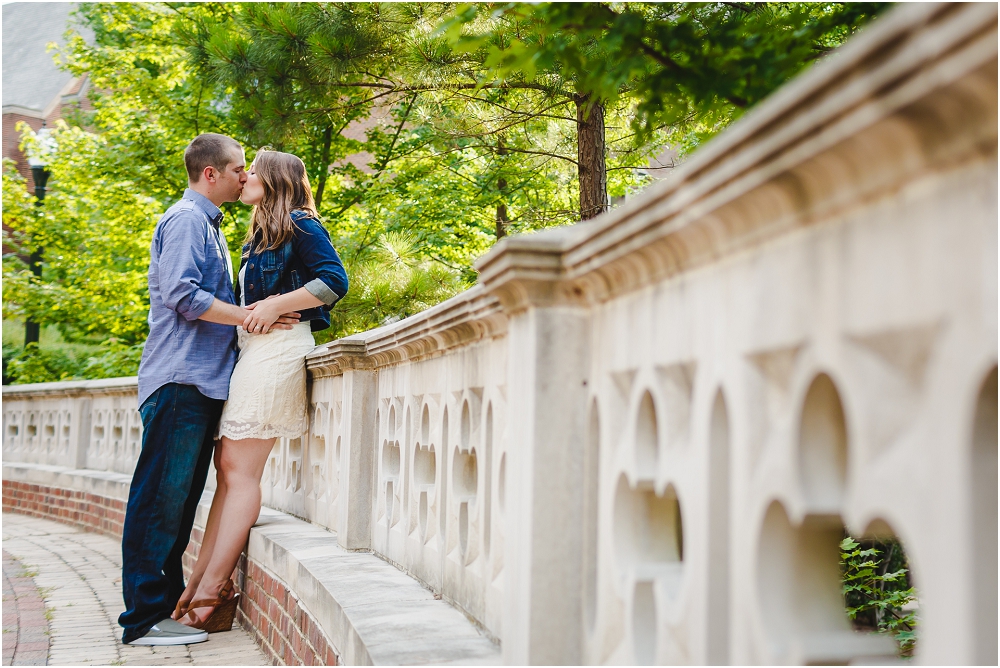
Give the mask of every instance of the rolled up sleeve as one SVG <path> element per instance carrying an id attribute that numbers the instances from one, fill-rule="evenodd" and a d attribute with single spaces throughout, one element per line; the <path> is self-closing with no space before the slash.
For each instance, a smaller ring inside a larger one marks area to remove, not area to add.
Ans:
<path id="1" fill-rule="evenodd" d="M 305 284 L 306 290 L 325 304 L 331 306 L 346 295 L 349 287 L 348 277 L 340 258 L 332 244 L 328 233 L 317 220 L 307 218 L 298 222 L 299 228 L 304 234 L 296 235 L 296 250 L 300 258 L 314 278 Z"/>
<path id="2" fill-rule="evenodd" d="M 304 287 L 311 294 L 322 301 L 325 305 L 332 305 L 341 298 L 320 278 L 315 278 L 307 283 Z"/>
<path id="3" fill-rule="evenodd" d="M 203 274 L 202 268 L 206 263 L 205 223 L 195 214 L 182 211 L 168 220 L 163 221 L 160 238 L 159 275 L 160 292 L 165 306 L 175 311 L 189 321 L 196 320 L 207 311 L 214 301 L 214 295 L 202 288 Z"/>

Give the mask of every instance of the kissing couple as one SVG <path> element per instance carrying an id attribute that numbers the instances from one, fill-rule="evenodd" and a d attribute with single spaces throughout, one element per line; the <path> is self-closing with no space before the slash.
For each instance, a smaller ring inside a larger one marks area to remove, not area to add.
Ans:
<path id="1" fill-rule="evenodd" d="M 261 474 L 277 437 L 298 438 L 308 427 L 305 356 L 315 346 L 311 332 L 330 327 L 330 308 L 348 292 L 348 276 L 325 228 L 320 224 L 304 163 L 293 154 L 261 149 L 247 170 L 243 147 L 231 137 L 207 132 L 196 137 L 183 153 L 189 183 L 182 198 L 159 219 L 151 241 L 149 274 L 149 332 L 138 372 L 138 401 L 143 427 L 142 446 L 129 491 L 122 541 L 124 613 L 118 619 L 126 645 L 179 645 L 206 641 L 209 632 L 230 630 L 239 598 L 231 577 L 261 508 Z M 181 564 L 213 457 L 218 482 L 197 561 L 186 587 Z M 230 252 L 220 227 L 223 203 L 237 201 L 253 206 L 235 286 Z"/>

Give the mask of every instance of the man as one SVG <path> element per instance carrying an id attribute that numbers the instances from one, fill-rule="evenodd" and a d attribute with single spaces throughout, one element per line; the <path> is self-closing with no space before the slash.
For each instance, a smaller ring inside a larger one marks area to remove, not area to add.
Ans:
<path id="1" fill-rule="evenodd" d="M 235 326 L 242 324 L 249 312 L 235 305 L 230 254 L 219 228 L 223 215 L 218 206 L 238 200 L 246 181 L 244 152 L 240 144 L 228 136 L 208 133 L 197 136 L 183 154 L 190 184 L 183 197 L 162 216 L 154 231 L 149 272 L 150 330 L 139 368 L 139 406 L 144 428 L 142 447 L 131 484 L 123 532 L 123 592 L 126 610 L 119 618 L 125 644 L 162 645 L 188 644 L 207 640 L 207 634 L 169 619 L 184 588 L 182 561 L 213 454 L 214 436 L 237 356 Z M 287 328 L 297 320 L 297 313 L 281 317 L 277 326 Z"/>

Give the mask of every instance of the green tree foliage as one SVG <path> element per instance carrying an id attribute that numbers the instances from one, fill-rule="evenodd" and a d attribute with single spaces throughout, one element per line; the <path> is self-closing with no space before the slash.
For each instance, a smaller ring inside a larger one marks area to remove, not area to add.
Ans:
<path id="1" fill-rule="evenodd" d="M 916 603 L 916 591 L 911 585 L 905 555 L 900 544 L 894 541 L 886 542 L 867 541 L 862 544 L 848 536 L 840 543 L 843 586 L 847 613 L 859 628 L 873 629 L 889 634 L 898 642 L 901 656 L 912 656 L 916 641 L 917 616 L 912 604 Z"/>
<path id="2" fill-rule="evenodd" d="M 35 343 L 13 353 L 7 362 L 6 371 L 13 384 L 109 378 L 135 375 L 142 352 L 142 345 L 125 345 L 112 338 L 97 346 L 95 353 L 89 355 L 71 346 L 59 346 L 44 348 Z"/>
<path id="3" fill-rule="evenodd" d="M 626 96 L 636 101 L 633 126 L 644 135 L 660 127 L 702 129 L 701 136 L 711 134 L 779 87 L 816 59 L 833 50 L 885 8 L 889 3 L 612 3 L 592 2 L 584 3 L 513 3 L 494 5 L 472 4 L 460 7 L 446 29 L 458 48 L 469 50 L 487 47 L 486 61 L 495 79 L 506 81 L 531 81 L 551 71 L 573 79 L 577 91 L 609 103 Z M 505 44 L 498 44 L 480 29 L 469 29 L 486 10 L 491 10 L 492 24 L 511 35 Z"/>
<path id="4" fill-rule="evenodd" d="M 351 290 L 332 313 L 336 330 L 360 332 L 399 320 L 429 307 L 454 294 L 459 284 L 456 275 L 441 264 L 426 259 L 413 236 L 399 232 L 389 232 L 382 235 L 363 261 L 356 263 L 353 278 L 360 287 Z"/>
<path id="5" fill-rule="evenodd" d="M 39 247 L 44 249 L 43 275 L 39 281 L 15 255 L 5 260 L 4 283 L 4 317 L 26 317 L 43 324 L 57 324 L 66 340 L 77 341 L 96 335 L 101 339 L 110 336 L 129 344 L 141 343 L 146 337 L 145 317 L 148 310 L 146 275 L 151 229 L 163 207 L 154 199 L 144 194 L 135 181 L 126 175 L 105 172 L 97 175 L 89 170 L 92 165 L 105 164 L 110 150 L 104 137 L 59 123 L 50 136 L 55 148 L 48 154 L 51 186 L 43 207 L 36 206 L 21 177 L 11 168 L 6 169 L 3 190 L 4 222 L 17 233 L 12 240 L 25 255 Z M 33 153 L 29 140 L 24 148 Z"/>
<path id="6" fill-rule="evenodd" d="M 238 137 L 254 145 L 268 144 L 300 154 L 307 162 L 323 213 L 350 264 L 385 232 L 405 231 L 416 236 L 427 256 L 466 270 L 507 228 L 497 226 L 497 207 L 502 205 L 513 230 L 527 230 L 574 220 L 572 199 L 564 196 L 572 167 L 558 151 L 545 150 L 564 134 L 536 112 L 523 94 L 504 101 L 497 90 L 477 94 L 476 78 L 435 32 L 449 7 L 438 4 L 325 3 L 321 4 L 262 3 L 250 5 L 228 5 L 232 22 L 192 21 L 181 30 L 197 72 L 217 85 L 216 96 L 230 102 Z M 351 126 L 364 127 L 365 142 L 348 138 Z M 346 159 L 362 151 L 367 160 Z"/>

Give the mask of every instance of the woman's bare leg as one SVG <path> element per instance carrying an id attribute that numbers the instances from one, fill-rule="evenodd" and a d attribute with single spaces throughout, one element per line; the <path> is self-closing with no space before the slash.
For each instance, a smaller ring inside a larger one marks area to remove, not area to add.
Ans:
<path id="1" fill-rule="evenodd" d="M 260 480 L 275 439 L 246 439 L 235 441 L 224 436 L 216 447 L 216 460 L 218 487 L 206 531 L 204 551 L 199 557 L 191 582 L 195 587 L 194 600 L 215 598 L 232 573 L 246 543 L 250 529 L 259 516 L 261 499 Z M 200 609 L 193 612 L 202 620 L 210 611 Z M 184 617 L 181 621 L 194 621 Z"/>
<path id="2" fill-rule="evenodd" d="M 210 561 L 217 535 L 219 520 L 228 490 L 226 479 L 218 474 L 220 467 L 219 459 L 221 451 L 218 441 L 213 455 L 217 476 L 217 483 L 197 560 L 192 570 L 192 574 L 180 600 L 192 600 Z"/>

